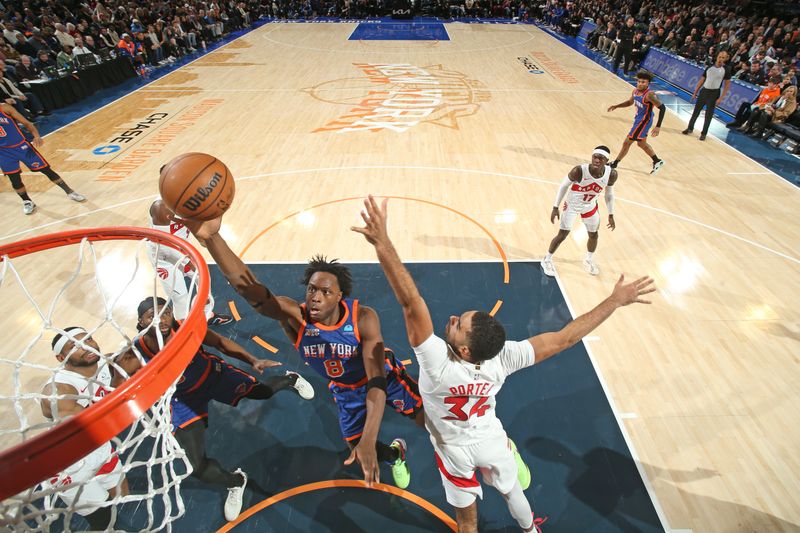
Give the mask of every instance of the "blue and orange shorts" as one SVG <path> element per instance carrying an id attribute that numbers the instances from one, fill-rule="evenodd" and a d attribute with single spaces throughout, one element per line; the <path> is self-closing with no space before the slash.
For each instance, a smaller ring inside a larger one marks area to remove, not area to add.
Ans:
<path id="1" fill-rule="evenodd" d="M 49 164 L 39 152 L 29 142 L 23 142 L 15 147 L 0 147 L 0 169 L 5 174 L 14 174 L 21 171 L 20 162 L 24 163 L 31 171 L 39 171 L 49 166 Z"/>
<path id="2" fill-rule="evenodd" d="M 366 378 L 362 382 L 352 385 L 331 381 L 329 385 L 338 409 L 339 421 L 341 432 L 346 441 L 350 442 L 360 438 L 363 432 L 367 415 L 366 401 L 367 391 Z M 417 383 L 412 377 L 408 375 L 402 362 L 398 361 L 391 352 L 387 351 L 385 355 L 385 367 L 387 376 L 386 405 L 403 415 L 413 419 L 422 409 L 422 401 Z"/>
<path id="3" fill-rule="evenodd" d="M 255 377 L 237 368 L 216 356 L 208 354 L 212 369 L 201 386 L 188 393 L 182 393 L 178 391 L 174 394 L 171 404 L 171 411 L 173 431 L 179 428 L 183 428 L 201 419 L 207 420 L 209 402 L 213 400 L 234 406 L 251 391 L 258 381 Z"/>

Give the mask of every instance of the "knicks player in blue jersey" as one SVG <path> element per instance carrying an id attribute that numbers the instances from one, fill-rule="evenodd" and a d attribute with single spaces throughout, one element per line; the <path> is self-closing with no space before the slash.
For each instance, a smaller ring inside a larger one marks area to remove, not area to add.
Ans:
<path id="1" fill-rule="evenodd" d="M 13 188 L 23 201 L 23 211 L 26 215 L 34 212 L 36 206 L 29 196 L 21 179 L 21 169 L 20 162 L 24 163 L 31 171 L 40 172 L 64 191 L 71 200 L 78 202 L 84 202 L 86 198 L 69 187 L 59 175 L 50 168 L 49 164 L 36 149 L 42 146 L 43 142 L 36 127 L 12 107 L 3 102 L 0 106 L 0 168 L 9 179 Z M 21 123 L 33 136 L 33 141 L 29 143 L 16 123 Z"/>
<path id="2" fill-rule="evenodd" d="M 395 439 L 389 446 L 377 439 L 385 404 L 424 427 L 424 412 L 417 384 L 406 372 L 404 367 L 384 345 L 377 313 L 350 297 L 352 282 L 349 270 L 338 262 L 316 257 L 311 260 L 305 272 L 306 296 L 302 304 L 288 297 L 274 295 L 231 250 L 219 233 L 221 218 L 203 223 L 182 221 L 208 250 L 234 289 L 261 314 L 276 320 L 307 364 L 327 380 L 338 409 L 340 429 L 352 452 L 345 464 L 360 463 L 367 486 L 379 481 L 379 460 L 390 464 L 395 485 L 405 489 L 410 481 L 410 472 L 405 462 L 406 444 L 402 439 Z"/>
<path id="3" fill-rule="evenodd" d="M 615 169 L 620 161 L 626 156 L 632 143 L 635 142 L 652 160 L 653 164 L 650 174 L 654 174 L 664 166 L 664 161 L 658 157 L 653 149 L 647 142 L 648 133 L 652 125 L 654 108 L 660 110 L 656 125 L 652 132 L 652 137 L 658 136 L 666 109 L 665 105 L 659 101 L 656 95 L 650 88 L 650 83 L 653 75 L 641 69 L 636 75 L 637 84 L 629 99 L 619 104 L 613 105 L 608 108 L 608 113 L 620 107 L 636 106 L 636 113 L 633 126 L 624 141 L 618 156 L 610 164 L 611 168 Z"/>
<path id="4" fill-rule="evenodd" d="M 291 388 L 307 401 L 314 398 L 314 388 L 296 372 L 288 372 L 283 376 L 270 376 L 262 382 L 251 375 L 231 365 L 221 358 L 206 351 L 205 346 L 211 347 L 225 355 L 249 363 L 256 372 L 261 373 L 267 368 L 281 365 L 269 359 L 257 359 L 244 348 L 233 341 L 208 330 L 202 344 L 180 377 L 170 406 L 174 436 L 185 452 L 193 470 L 192 475 L 203 481 L 220 485 L 229 489 L 224 508 L 225 519 L 229 521 L 235 520 L 241 512 L 242 498 L 248 477 L 241 469 L 231 472 L 222 467 L 215 459 L 207 457 L 205 446 L 205 434 L 208 423 L 208 408 L 211 400 L 235 406 L 244 398 L 259 400 L 269 399 L 278 391 Z M 147 362 L 154 357 L 173 334 L 178 325 L 173 316 L 172 307 L 162 298 L 148 298 L 139 303 L 137 330 L 145 332 L 135 339 L 134 346 Z M 158 326 L 153 326 L 154 317 L 158 317 Z M 158 341 L 159 332 L 164 343 Z"/>

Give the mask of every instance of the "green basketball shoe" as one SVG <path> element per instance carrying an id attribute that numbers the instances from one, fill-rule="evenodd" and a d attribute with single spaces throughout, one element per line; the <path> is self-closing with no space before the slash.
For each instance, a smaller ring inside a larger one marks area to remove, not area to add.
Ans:
<path id="1" fill-rule="evenodd" d="M 390 446 L 398 451 L 398 459 L 391 466 L 391 470 L 394 482 L 397 487 L 403 489 L 407 488 L 410 483 L 411 474 L 405 459 L 407 446 L 403 439 L 398 438 L 393 440 Z"/>
<path id="2" fill-rule="evenodd" d="M 527 490 L 531 483 L 531 475 L 529 467 L 526 464 L 519 453 L 515 444 L 511 439 L 508 439 L 509 446 L 513 453 L 517 465 L 519 482 L 523 490 Z"/>

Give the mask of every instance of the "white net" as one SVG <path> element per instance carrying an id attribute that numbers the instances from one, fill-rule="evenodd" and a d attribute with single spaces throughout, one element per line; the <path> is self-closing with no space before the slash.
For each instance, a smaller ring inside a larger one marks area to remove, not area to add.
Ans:
<path id="1" fill-rule="evenodd" d="M 5 255 L 0 266 L 0 312 L 6 319 L 4 350 L 0 355 L 0 455 L 0 469 L 6 476 L 14 466 L 8 458 L 11 448 L 27 447 L 55 435 L 53 428 L 76 415 L 79 422 L 114 402 L 108 397 L 115 389 L 123 388 L 115 397 L 121 397 L 130 376 L 140 372 L 152 388 L 157 386 L 146 373 L 147 363 L 135 341 L 153 327 L 160 347 L 164 344 L 158 328 L 160 312 L 146 329 L 137 332 L 139 301 L 164 296 L 169 302 L 174 291 L 162 284 L 152 260 L 154 243 L 133 237 L 120 240 L 91 242 L 87 240 L 10 259 Z M 180 370 L 157 391 L 158 398 L 124 419 L 118 410 L 106 419 L 91 416 L 109 434 L 95 438 L 81 459 L 50 466 L 53 474 L 9 491 L 7 483 L 0 509 L 0 531 L 170 531 L 172 522 L 185 512 L 179 485 L 192 472 L 184 453 L 172 435 L 170 405 Z M 181 252 L 169 280 L 173 283 L 185 283 L 183 268 L 189 261 L 194 267 L 189 276 L 190 294 L 205 268 Z M 50 451 L 67 450 L 72 444 L 62 439 L 47 444 Z M 151 360 L 149 371 L 156 371 L 159 355 Z M 16 480 L 24 465 L 10 476 Z"/>

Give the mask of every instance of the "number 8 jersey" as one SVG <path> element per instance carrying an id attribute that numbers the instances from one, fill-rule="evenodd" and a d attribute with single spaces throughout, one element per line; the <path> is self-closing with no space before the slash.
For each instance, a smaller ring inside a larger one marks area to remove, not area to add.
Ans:
<path id="1" fill-rule="evenodd" d="M 303 316 L 303 322 L 294 345 L 310 367 L 327 379 L 346 385 L 366 385 L 366 373 L 362 358 L 362 351 L 358 326 L 358 299 L 346 298 L 341 300 L 341 316 L 339 322 L 332 326 L 310 322 L 305 304 L 300 305 Z"/>

